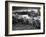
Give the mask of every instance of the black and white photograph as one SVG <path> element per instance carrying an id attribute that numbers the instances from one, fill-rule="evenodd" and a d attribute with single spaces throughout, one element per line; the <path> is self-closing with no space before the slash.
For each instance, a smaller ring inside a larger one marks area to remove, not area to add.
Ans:
<path id="1" fill-rule="evenodd" d="M 13 6 L 12 9 L 12 26 L 13 30 L 29 30 L 36 29 L 40 29 L 40 22 L 41 24 L 40 19 L 40 15 L 41 17 L 40 12 L 40 7 L 19 7 Z"/>
<path id="2" fill-rule="evenodd" d="M 6 15 L 5 19 L 6 17 L 5 21 L 6 19 L 5 24 L 5 29 L 6 33 L 4 34 L 8 35 L 12 35 L 10 36 L 14 35 L 12 36 L 17 35 L 29 35 L 40 34 L 44 34 L 45 32 L 45 4 L 44 3 L 34 2 L 25 2 L 13 1 L 8 1 L 6 2 L 5 3 L 5 17 Z"/>

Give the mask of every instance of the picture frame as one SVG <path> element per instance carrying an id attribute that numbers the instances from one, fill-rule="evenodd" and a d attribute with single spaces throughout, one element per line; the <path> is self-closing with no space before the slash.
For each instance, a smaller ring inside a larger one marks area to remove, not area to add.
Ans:
<path id="1" fill-rule="evenodd" d="M 45 34 L 45 3 L 40 3 L 40 2 L 22 2 L 22 1 L 20 2 L 20 1 L 5 1 L 5 36 L 16 36 L 17 35 L 18 36 L 18 35 L 35 35 L 35 34 Z M 22 21 L 21 18 L 24 19 L 25 18 L 25 21 L 27 21 L 28 20 L 28 22 L 24 22 L 24 20 Z M 31 21 L 29 21 L 29 17 Z M 16 21 L 16 18 L 17 18 L 17 21 Z M 17 17 L 15 17 L 16 15 Z M 31 12 L 31 11 L 33 11 Z M 36 11 L 34 12 L 34 11 Z M 38 20 L 36 21 L 36 20 Z M 36 22 L 34 23 L 34 22 Z M 38 23 L 36 24 L 36 23 Z M 20 16 L 21 16 L 21 17 Z M 15 19 L 14 18 L 15 18 Z M 33 20 L 32 19 L 33 19 Z M 21 20 L 21 21 L 20 20 Z M 33 22 L 32 21 L 33 21 Z M 37 21 L 38 21 L 38 22 Z M 31 23 L 32 22 L 32 23 Z M 36 26 L 35 26 L 36 25 Z M 38 26 L 37 26 L 38 25 Z"/>

